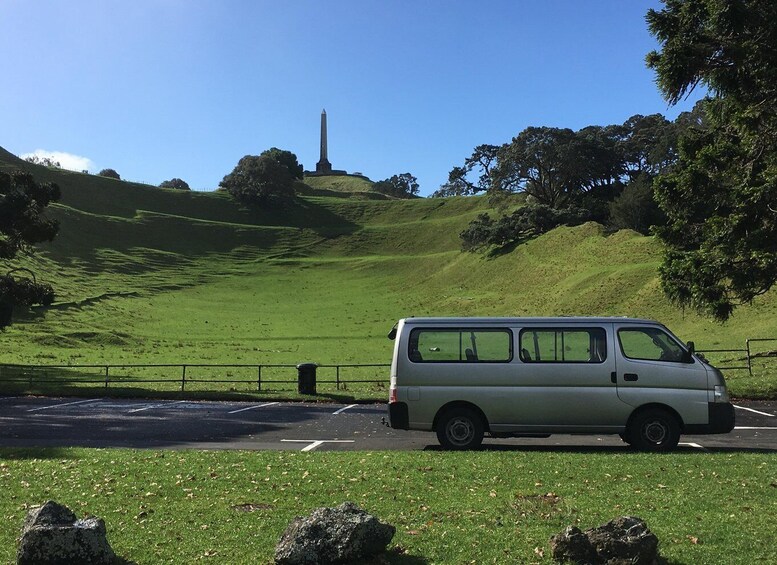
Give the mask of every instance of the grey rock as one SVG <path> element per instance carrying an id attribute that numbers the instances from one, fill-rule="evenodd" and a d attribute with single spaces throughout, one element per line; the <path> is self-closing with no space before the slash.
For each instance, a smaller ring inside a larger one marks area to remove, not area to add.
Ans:
<path id="1" fill-rule="evenodd" d="M 351 502 L 346 502 L 335 508 L 316 508 L 308 517 L 296 517 L 287 528 L 276 547 L 275 556 L 275 563 L 279 565 L 322 565 L 363 561 L 384 552 L 395 533 L 395 527 L 381 522 Z"/>
<path id="2" fill-rule="evenodd" d="M 103 520 L 95 517 L 79 520 L 68 508 L 53 501 L 49 501 L 44 504 L 29 511 L 25 519 L 19 546 L 17 552 L 17 565 L 72 565 L 77 564 L 106 565 L 115 563 L 118 559 L 106 539 L 106 528 Z"/>
<path id="3" fill-rule="evenodd" d="M 591 564 L 596 563 L 596 551 L 588 538 L 579 528 L 572 526 L 568 526 L 565 530 L 558 534 L 551 537 L 550 544 L 552 556 L 557 561 L 563 563 L 569 562 L 583 564 Z"/>
<path id="4" fill-rule="evenodd" d="M 595 549 L 601 563 L 609 565 L 653 565 L 658 563 L 658 539 L 649 529 L 644 521 L 637 517 L 621 516 L 599 527 L 586 531 L 586 535 Z"/>
<path id="5" fill-rule="evenodd" d="M 592 528 L 582 532 L 576 527 L 568 527 L 562 532 L 552 537 L 550 543 L 553 559 L 563 564 L 569 562 L 588 565 L 659 565 L 663 562 L 658 553 L 658 539 L 649 529 L 644 521 L 636 517 L 622 516 L 596 528 Z"/>

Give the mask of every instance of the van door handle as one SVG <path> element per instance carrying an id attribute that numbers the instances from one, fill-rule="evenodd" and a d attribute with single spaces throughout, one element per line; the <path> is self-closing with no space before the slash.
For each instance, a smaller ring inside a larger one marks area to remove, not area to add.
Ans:
<path id="1" fill-rule="evenodd" d="M 624 373 L 623 377 L 625 382 L 626 381 L 632 382 L 638 380 L 638 375 L 634 373 Z"/>
<path id="2" fill-rule="evenodd" d="M 617 374 L 614 370 L 612 373 L 611 371 L 611 381 L 613 384 L 617 384 Z"/>

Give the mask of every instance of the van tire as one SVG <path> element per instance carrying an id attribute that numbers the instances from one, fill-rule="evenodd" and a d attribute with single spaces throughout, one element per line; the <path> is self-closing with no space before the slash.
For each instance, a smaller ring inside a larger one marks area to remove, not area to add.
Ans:
<path id="1" fill-rule="evenodd" d="M 676 417 L 668 411 L 658 408 L 649 408 L 635 415 L 627 428 L 627 442 L 640 451 L 653 452 L 663 452 L 670 451 L 678 445 L 680 434 L 680 425 Z"/>
<path id="2" fill-rule="evenodd" d="M 462 407 L 447 409 L 439 418 L 436 428 L 438 440 L 442 447 L 449 450 L 465 450 L 476 449 L 481 445 L 484 435 L 484 425 L 480 415 L 470 408 Z"/>

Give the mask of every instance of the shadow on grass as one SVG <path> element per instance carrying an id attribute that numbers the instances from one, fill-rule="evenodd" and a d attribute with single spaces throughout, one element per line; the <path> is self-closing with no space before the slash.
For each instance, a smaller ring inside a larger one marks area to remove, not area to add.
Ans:
<path id="1" fill-rule="evenodd" d="M 69 459 L 73 458 L 73 454 L 69 448 L 48 447 L 16 448 L 8 448 L 0 447 L 0 460 L 24 460 L 47 459 Z"/>
<path id="2" fill-rule="evenodd" d="M 483 444 L 478 451 L 485 452 L 521 452 L 544 453 L 593 454 L 631 454 L 640 455 L 647 454 L 650 452 L 641 452 L 627 445 L 619 446 L 598 446 L 546 445 L 495 445 Z M 659 457 L 665 455 L 692 454 L 703 456 L 713 453 L 755 453 L 768 454 L 777 453 L 777 447 L 771 448 L 725 447 L 707 447 L 700 449 L 695 447 L 682 445 L 674 450 L 666 453 L 650 453 L 650 455 Z M 422 451 L 447 451 L 438 445 L 426 445 Z"/>

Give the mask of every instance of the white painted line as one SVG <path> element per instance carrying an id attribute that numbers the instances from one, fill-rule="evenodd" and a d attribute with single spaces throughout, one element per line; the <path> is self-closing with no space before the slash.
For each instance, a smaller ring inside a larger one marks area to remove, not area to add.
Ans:
<path id="1" fill-rule="evenodd" d="M 300 451 L 304 452 L 308 452 L 313 450 L 317 448 L 321 445 L 325 443 L 354 443 L 355 440 L 293 440 L 281 439 L 281 442 L 288 442 L 305 443 L 309 444 Z"/>
<path id="2" fill-rule="evenodd" d="M 691 447 L 705 451 L 707 451 L 707 449 L 701 445 L 696 443 L 679 443 L 679 445 L 687 446 Z"/>
<path id="3" fill-rule="evenodd" d="M 74 405 L 98 401 L 100 399 L 91 399 L 87 400 L 84 400 L 72 402 L 53 405 L 46 406 L 27 410 L 29 412 L 44 410 L 65 406 Z"/>
<path id="4" fill-rule="evenodd" d="M 128 411 L 128 413 L 135 413 L 143 411 L 157 408 L 161 408 L 174 405 L 175 404 L 179 404 L 187 401 L 183 400 L 181 401 L 177 401 L 170 403 L 157 404 L 146 406 L 145 407 Z"/>
<path id="5" fill-rule="evenodd" d="M 756 427 L 738 426 L 733 429 L 737 430 L 777 430 L 777 427 Z"/>
<path id="6" fill-rule="evenodd" d="M 280 404 L 280 402 L 269 402 L 271 403 L 267 403 L 259 405 L 254 405 L 249 407 L 236 410 L 228 412 L 227 414 L 233 414 L 249 410 L 257 409 L 259 408 Z"/>
<path id="7" fill-rule="evenodd" d="M 775 417 L 775 415 L 773 414 L 768 413 L 749 408 L 741 406 L 735 405 L 734 406 L 735 408 L 743 410 L 746 410 L 757 414 L 766 416 L 771 417 Z"/>
<path id="8" fill-rule="evenodd" d="M 336 415 L 337 415 L 342 413 L 347 410 L 356 406 L 357 406 L 357 404 L 353 404 L 348 406 L 347 406 L 336 411 L 331 414 Z"/>

